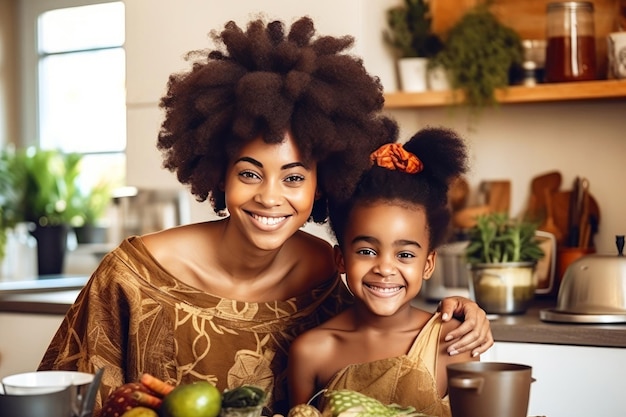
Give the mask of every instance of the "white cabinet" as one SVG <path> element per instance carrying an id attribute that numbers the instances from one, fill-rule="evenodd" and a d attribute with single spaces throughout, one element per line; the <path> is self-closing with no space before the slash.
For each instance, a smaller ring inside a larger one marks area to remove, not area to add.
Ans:
<path id="1" fill-rule="evenodd" d="M 624 364 L 626 364 L 626 348 L 612 348 L 524 343 L 496 342 L 494 346 L 481 357 L 481 361 L 509 362 L 532 366 L 532 375 L 536 380 L 531 387 L 530 402 L 528 416 L 565 417 L 623 417 L 626 412 L 626 382 L 624 382 Z"/>
<path id="2" fill-rule="evenodd" d="M 55 315 L 1 312 L 0 317 L 0 378 L 8 375 L 36 370 L 53 336 L 63 320 L 63 315 Z"/>

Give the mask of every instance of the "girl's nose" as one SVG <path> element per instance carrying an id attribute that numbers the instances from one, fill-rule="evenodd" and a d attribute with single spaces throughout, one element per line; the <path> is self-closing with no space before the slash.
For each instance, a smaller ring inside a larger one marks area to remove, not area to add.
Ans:
<path id="1" fill-rule="evenodd" d="M 386 257 L 381 257 L 379 261 L 374 268 L 374 272 L 384 277 L 395 275 L 396 269 L 393 262 Z"/>

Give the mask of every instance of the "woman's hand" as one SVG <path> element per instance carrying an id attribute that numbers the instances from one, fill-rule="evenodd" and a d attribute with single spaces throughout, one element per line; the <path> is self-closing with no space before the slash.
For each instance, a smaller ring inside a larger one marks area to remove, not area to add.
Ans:
<path id="1" fill-rule="evenodd" d="M 485 312 L 474 302 L 465 297 L 455 296 L 443 299 L 440 303 L 438 309 L 442 314 L 442 319 L 444 322 L 449 321 L 453 316 L 458 318 L 463 322 L 460 326 L 446 335 L 445 340 L 449 341 L 456 340 L 448 348 L 448 354 L 453 355 L 471 350 L 471 355 L 474 357 L 486 352 L 494 343 L 489 321 Z"/>

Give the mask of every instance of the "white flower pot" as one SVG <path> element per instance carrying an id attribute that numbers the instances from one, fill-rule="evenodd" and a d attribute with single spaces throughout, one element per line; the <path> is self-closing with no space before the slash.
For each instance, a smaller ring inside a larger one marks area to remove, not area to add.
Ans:
<path id="1" fill-rule="evenodd" d="M 427 70 L 428 58 L 402 58 L 398 60 L 398 69 L 399 73 L 401 90 L 407 92 L 422 92 L 427 91 Z"/>
<path id="2" fill-rule="evenodd" d="M 429 70 L 427 75 L 428 89 L 432 91 L 444 91 L 450 89 L 450 84 L 447 72 L 445 68 L 441 66 L 438 66 Z"/>

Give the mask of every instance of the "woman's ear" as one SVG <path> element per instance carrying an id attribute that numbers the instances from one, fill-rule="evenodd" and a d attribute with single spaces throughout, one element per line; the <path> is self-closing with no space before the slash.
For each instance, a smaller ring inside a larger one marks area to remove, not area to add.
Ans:
<path id="1" fill-rule="evenodd" d="M 344 259 L 342 252 L 339 246 L 335 245 L 333 249 L 334 249 L 334 251 L 335 263 L 338 269 L 338 272 L 342 274 L 346 273 Z"/>
<path id="2" fill-rule="evenodd" d="M 319 200 L 323 195 L 322 191 L 318 188 L 316 186 L 315 195 L 314 193 L 314 198 L 315 200 Z"/>
<path id="3" fill-rule="evenodd" d="M 434 271 L 436 264 L 437 252 L 435 251 L 431 251 L 428 255 L 426 261 L 424 269 L 423 278 L 423 280 L 429 280 L 432 275 Z"/>

